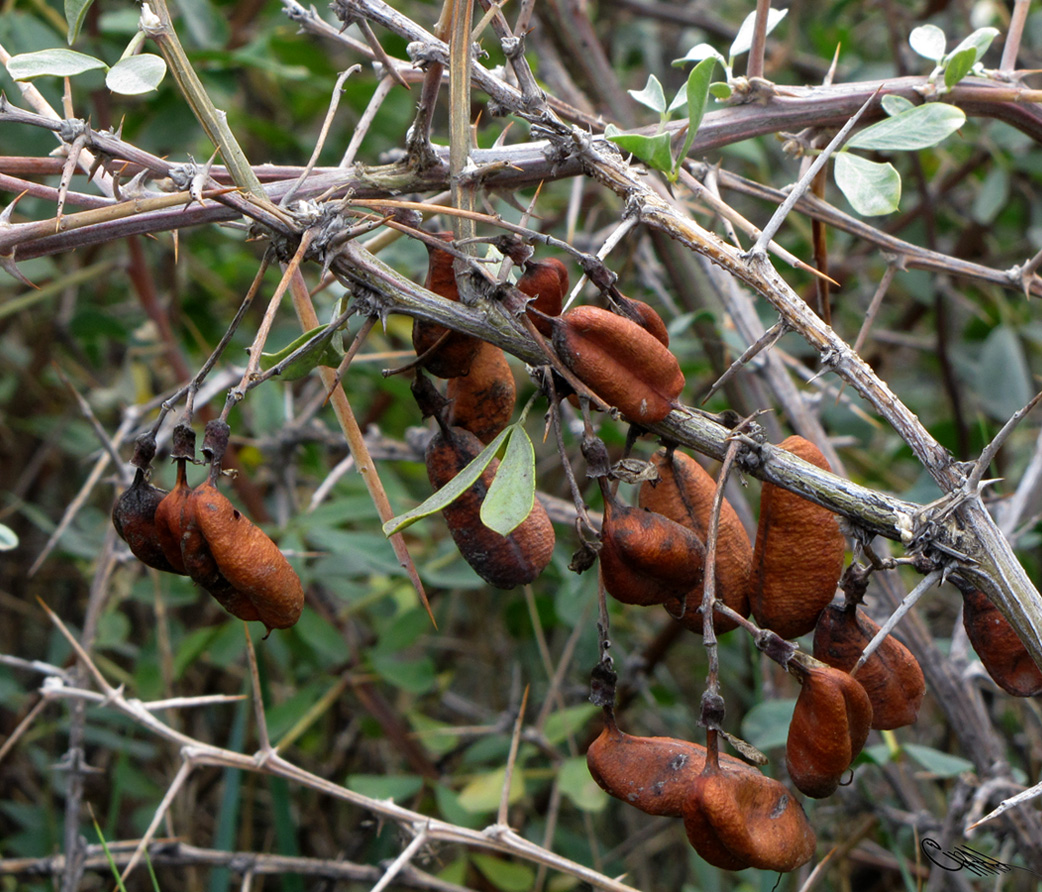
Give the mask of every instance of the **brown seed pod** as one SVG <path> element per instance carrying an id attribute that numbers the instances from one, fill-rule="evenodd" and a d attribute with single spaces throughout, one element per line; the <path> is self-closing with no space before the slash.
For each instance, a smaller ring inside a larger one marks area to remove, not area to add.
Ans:
<path id="1" fill-rule="evenodd" d="M 868 694 L 873 710 L 872 728 L 879 730 L 894 729 L 915 723 L 925 692 L 925 679 L 920 666 L 909 650 L 892 636 L 888 636 L 861 667 L 855 677 Z M 813 652 L 816 658 L 833 667 L 849 673 L 853 669 L 865 648 L 879 630 L 879 625 L 853 604 L 842 605 L 830 604 L 821 613 L 814 631 Z"/>
<path id="2" fill-rule="evenodd" d="M 616 300 L 623 314 L 635 322 L 661 342 L 664 346 L 668 347 L 670 342 L 667 326 L 662 318 L 656 310 L 645 302 L 619 294 Z"/>
<path id="3" fill-rule="evenodd" d="M 663 420 L 672 409 L 684 387 L 684 378 L 676 358 L 662 343 L 633 321 L 597 307 L 581 306 L 567 311 L 554 322 L 552 339 L 554 348 L 567 367 L 605 402 L 616 407 L 631 421 L 637 423 L 654 423 Z"/>
<path id="4" fill-rule="evenodd" d="M 689 840 L 699 855 L 709 863 L 721 869 L 738 870 L 748 867 L 780 872 L 792 871 L 813 858 L 817 840 L 802 807 L 782 784 L 745 765 L 734 767 L 722 764 L 718 767 L 708 766 L 693 783 L 683 811 L 685 827 Z"/>
<path id="5" fill-rule="evenodd" d="M 642 484 L 637 500 L 640 506 L 663 515 L 693 531 L 703 542 L 707 539 L 716 483 L 696 460 L 682 452 L 663 449 L 652 455 L 652 462 L 660 474 L 658 481 L 647 481 Z M 716 598 L 746 618 L 750 610 L 748 595 L 752 566 L 752 546 L 744 527 L 729 502 L 724 498 L 719 517 L 715 562 Z M 701 634 L 703 628 L 701 614 L 689 610 L 679 619 L 686 627 Z M 737 624 L 716 615 L 713 626 L 718 634 L 729 631 Z"/>
<path id="6" fill-rule="evenodd" d="M 112 510 L 112 521 L 117 533 L 128 545 L 132 554 L 149 567 L 168 572 L 178 572 L 165 555 L 158 536 L 155 518 L 157 508 L 166 495 L 166 491 L 157 488 L 148 482 L 145 470 L 138 466 L 132 484 L 120 495 Z"/>
<path id="7" fill-rule="evenodd" d="M 191 571 L 189 546 L 196 546 L 195 534 L 201 536 L 220 574 L 234 591 L 245 597 L 267 630 L 287 628 L 295 624 L 303 611 L 304 594 L 300 579 L 278 547 L 263 531 L 244 516 L 208 480 L 194 488 L 186 501 L 182 515 L 183 540 L 182 551 L 186 566 Z M 220 601 L 222 597 L 213 589 L 209 589 Z"/>
<path id="8" fill-rule="evenodd" d="M 450 532 L 461 554 L 475 572 L 493 586 L 506 589 L 532 582 L 550 562 L 555 542 L 553 527 L 543 505 L 537 499 L 529 516 L 506 537 L 490 529 L 481 522 L 480 509 L 499 464 L 495 458 L 474 484 L 442 511 Z M 427 446 L 425 460 L 430 482 L 437 490 L 445 485 L 479 454 L 484 445 L 474 434 L 460 428 L 442 427 L 434 435 Z"/>
<path id="9" fill-rule="evenodd" d="M 606 505 L 601 532 L 600 566 L 605 589 L 611 596 L 624 603 L 640 605 L 663 604 L 671 601 L 684 603 L 689 597 L 696 608 L 701 602 L 701 589 L 705 556 L 703 543 L 691 530 L 657 513 L 608 501 Z"/>
<path id="10" fill-rule="evenodd" d="M 1026 697 L 1042 694 L 1042 670 L 1037 666 L 1012 625 L 984 593 L 975 589 L 964 589 L 963 593 L 963 624 L 970 641 L 989 675 L 1002 689 L 1013 696 Z"/>
<path id="11" fill-rule="evenodd" d="M 163 499 L 156 509 L 155 519 L 157 535 L 164 554 L 175 571 L 183 575 L 187 574 L 183 558 L 181 544 L 182 539 L 181 514 L 184 503 L 191 491 L 186 479 L 186 463 L 195 455 L 195 434 L 191 427 L 182 422 L 175 426 L 173 433 L 173 448 L 172 455 L 177 465 L 177 478 L 175 486 Z"/>
<path id="12" fill-rule="evenodd" d="M 760 513 L 753 558 L 750 599 L 752 613 L 758 625 L 771 629 L 784 639 L 796 638 L 812 630 L 822 609 L 833 599 L 843 569 L 845 541 L 836 517 L 830 511 L 778 486 L 765 482 L 761 490 Z M 827 461 L 815 445 L 799 436 L 791 436 L 778 446 L 823 470 L 831 470 Z"/>
<path id="13" fill-rule="evenodd" d="M 529 313 L 537 330 L 549 338 L 552 333 L 552 322 L 541 317 L 539 313 L 552 317 L 560 315 L 565 297 L 569 288 L 569 273 L 563 262 L 555 257 L 544 260 L 531 259 L 526 262 L 524 274 L 518 280 L 517 287 L 521 292 L 533 299 L 528 306 L 538 312 Z"/>
<path id="14" fill-rule="evenodd" d="M 415 318 L 413 325 L 412 340 L 417 356 L 423 356 L 431 351 L 423 360 L 422 364 L 431 374 L 448 379 L 466 374 L 482 342 L 473 336 L 451 330 L 439 324 Z M 460 297 L 453 267 L 454 257 L 449 252 L 428 246 L 429 266 L 425 287 L 445 299 L 458 302 Z M 445 241 L 452 241 L 452 232 L 438 232 L 436 236 Z"/>
<path id="15" fill-rule="evenodd" d="M 448 381 L 446 391 L 448 398 L 452 400 L 448 424 L 465 429 L 476 435 L 486 445 L 509 424 L 513 414 L 516 398 L 516 386 L 514 376 L 503 350 L 490 343 L 482 342 L 467 375 L 452 378 Z"/>
<path id="16" fill-rule="evenodd" d="M 609 718 L 604 729 L 588 748 L 586 758 L 591 776 L 600 787 L 614 797 L 652 815 L 680 817 L 694 781 L 703 770 L 706 758 L 706 748 L 696 743 L 668 737 L 639 737 L 626 734 Z M 740 760 L 721 754 L 720 763 L 735 768 L 746 766 Z"/>
<path id="17" fill-rule="evenodd" d="M 845 672 L 805 657 L 790 663 L 790 669 L 800 680 L 802 685 L 789 728 L 786 747 L 786 762 L 792 783 L 805 795 L 815 798 L 825 798 L 835 791 L 843 775 L 864 746 L 872 723 L 872 706 L 867 693 L 860 683 Z"/>

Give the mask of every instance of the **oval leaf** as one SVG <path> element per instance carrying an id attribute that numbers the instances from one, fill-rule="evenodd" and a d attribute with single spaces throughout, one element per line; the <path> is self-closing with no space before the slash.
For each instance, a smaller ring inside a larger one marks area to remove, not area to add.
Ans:
<path id="1" fill-rule="evenodd" d="M 460 496 L 476 481 L 503 445 L 512 428 L 508 427 L 494 438 L 475 458 L 448 483 L 414 509 L 391 519 L 384 523 L 382 528 L 385 535 L 389 536 L 432 514 L 436 513 Z"/>
<path id="2" fill-rule="evenodd" d="M 670 146 L 670 137 L 668 133 L 661 133 L 651 137 L 639 134 L 625 133 L 608 134 L 607 128 L 605 132 L 609 140 L 617 144 L 620 148 L 636 157 L 654 169 L 665 171 L 672 169 L 673 161 Z"/>
<path id="3" fill-rule="evenodd" d="M 327 324 L 315 328 L 301 335 L 288 345 L 275 353 L 262 353 L 260 359 L 260 368 L 266 371 L 283 362 L 287 363 L 279 374 L 286 380 L 297 380 L 306 376 L 317 366 L 337 367 L 342 357 L 330 341 L 336 330 Z"/>
<path id="4" fill-rule="evenodd" d="M 916 53 L 934 62 L 938 62 L 944 57 L 946 46 L 946 37 L 943 31 L 935 25 L 928 24 L 914 28 L 909 36 L 909 44 Z"/>
<path id="5" fill-rule="evenodd" d="M 712 75 L 715 69 L 717 58 L 712 56 L 703 60 L 691 71 L 686 84 L 686 101 L 689 119 L 688 130 L 682 149 L 679 154 L 678 161 L 686 156 L 696 135 L 704 114 L 709 94 Z"/>
<path id="6" fill-rule="evenodd" d="M 527 892 L 533 888 L 535 883 L 535 876 L 533 870 L 526 864 L 505 860 L 494 855 L 479 853 L 471 853 L 470 859 L 475 866 L 492 885 L 503 892 Z"/>
<path id="7" fill-rule="evenodd" d="M 746 52 L 751 48 L 755 23 L 756 13 L 755 11 L 748 14 L 739 29 L 729 51 L 730 58 L 732 59 Z M 772 8 L 768 11 L 766 34 L 770 34 L 787 14 L 788 10 L 780 10 Z"/>
<path id="8" fill-rule="evenodd" d="M 666 103 L 663 88 L 660 81 L 652 74 L 648 78 L 645 88 L 639 91 L 629 90 L 628 92 L 636 101 L 662 115 L 666 110 Z"/>
<path id="9" fill-rule="evenodd" d="M 963 773 L 975 771 L 973 763 L 963 758 L 951 755 L 923 745 L 910 743 L 902 745 L 901 749 L 925 769 L 935 776 L 940 778 L 955 777 Z"/>
<path id="10" fill-rule="evenodd" d="M 976 30 L 956 46 L 950 55 L 952 57 L 968 49 L 974 49 L 974 63 L 980 60 L 986 52 L 994 39 L 1000 33 L 995 27 L 985 27 Z"/>
<path id="11" fill-rule="evenodd" d="M 67 42 L 71 46 L 77 39 L 84 20 L 93 0 L 65 0 L 65 14 L 67 25 Z"/>
<path id="12" fill-rule="evenodd" d="M 684 57 L 673 60 L 672 65 L 675 67 L 681 67 L 688 62 L 694 61 L 697 62 L 710 58 L 714 58 L 718 60 L 722 66 L 726 67 L 726 61 L 721 53 L 711 45 L 707 43 L 700 43 L 690 49 Z"/>
<path id="13" fill-rule="evenodd" d="M 13 530 L 4 524 L 0 524 L 0 551 L 7 551 L 15 549 L 19 543 L 19 538 Z"/>
<path id="14" fill-rule="evenodd" d="M 894 94 L 888 94 L 882 97 L 881 103 L 885 112 L 889 116 L 894 116 L 901 113 L 916 107 L 912 101 L 902 96 Z"/>
<path id="15" fill-rule="evenodd" d="M 846 149 L 857 148 L 875 151 L 900 150 L 918 150 L 938 144 L 963 125 L 966 119 L 965 114 L 960 108 L 944 103 L 934 102 L 914 107 L 866 128 L 852 137 L 846 144 Z"/>
<path id="16" fill-rule="evenodd" d="M 138 95 L 154 91 L 164 78 L 166 71 L 166 64 L 162 56 L 144 53 L 120 60 L 106 73 L 106 84 L 111 91 L 123 95 Z"/>
<path id="17" fill-rule="evenodd" d="M 944 72 L 944 79 L 945 85 L 949 90 L 953 87 L 969 73 L 976 62 L 976 51 L 972 46 L 951 55 L 947 62 Z"/>
<path id="18" fill-rule="evenodd" d="M 873 216 L 891 213 L 898 208 L 901 192 L 901 177 L 892 165 L 872 162 L 847 152 L 841 152 L 835 158 L 835 178 L 837 184 L 854 209 L 863 216 Z"/>
<path id="19" fill-rule="evenodd" d="M 476 777 L 464 786 L 459 795 L 458 804 L 467 811 L 473 813 L 482 813 L 495 812 L 498 808 L 506 776 L 506 767 L 501 767 Z M 512 805 L 523 797 L 525 789 L 522 771 L 516 765 L 512 775 L 508 800 Z"/>
<path id="20" fill-rule="evenodd" d="M 502 460 L 480 509 L 480 518 L 483 524 L 501 535 L 506 536 L 528 517 L 534 505 L 535 481 L 535 456 L 533 444 L 523 427 L 511 425 L 512 433 L 507 443 Z"/>
<path id="21" fill-rule="evenodd" d="M 103 61 L 94 57 L 68 49 L 55 48 L 15 55 L 11 57 L 7 64 L 8 73 L 16 80 L 26 80 L 41 76 L 74 76 L 87 71 L 107 67 Z"/>
<path id="22" fill-rule="evenodd" d="M 588 812 L 597 812 L 603 810 L 608 801 L 608 795 L 591 777 L 585 756 L 578 756 L 567 759 L 561 763 L 558 773 L 558 781 L 561 792 L 581 810 Z"/>

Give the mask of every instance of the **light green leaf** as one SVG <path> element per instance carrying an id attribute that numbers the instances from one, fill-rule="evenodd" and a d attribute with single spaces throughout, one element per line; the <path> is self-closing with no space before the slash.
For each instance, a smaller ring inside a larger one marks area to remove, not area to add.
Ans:
<path id="1" fill-rule="evenodd" d="M 41 76 L 74 76 L 93 69 L 108 68 L 103 61 L 94 57 L 68 49 L 55 48 L 12 56 L 7 64 L 8 72 L 14 80 L 26 80 Z"/>
<path id="2" fill-rule="evenodd" d="M 882 97 L 881 103 L 884 110 L 888 116 L 894 116 L 908 110 L 916 107 L 912 101 L 903 96 L 895 94 L 887 94 Z"/>
<path id="3" fill-rule="evenodd" d="M 503 766 L 476 777 L 466 784 L 459 794 L 458 804 L 471 813 L 482 813 L 495 812 L 498 808 L 506 778 L 506 772 Z M 512 775 L 508 800 L 512 805 L 523 797 L 525 788 L 522 772 L 516 765 Z"/>
<path id="4" fill-rule="evenodd" d="M 741 723 L 741 737 L 763 752 L 786 744 L 788 729 L 795 706 L 795 697 L 785 699 L 768 699 L 755 704 L 746 714 Z"/>
<path id="5" fill-rule="evenodd" d="M 354 792 L 378 800 L 385 800 L 389 799 L 400 802 L 416 795 L 423 788 L 423 778 L 416 775 L 405 774 L 397 775 L 355 774 L 347 776 L 347 787 Z"/>
<path id="6" fill-rule="evenodd" d="M 955 777 L 966 772 L 974 771 L 974 764 L 966 759 L 939 751 L 930 747 L 917 744 L 908 743 L 901 746 L 902 750 L 925 769 L 940 778 Z"/>
<path id="7" fill-rule="evenodd" d="M 436 513 L 455 500 L 473 485 L 503 445 L 512 430 L 508 427 L 494 438 L 475 458 L 447 484 L 439 489 L 430 497 L 414 509 L 389 520 L 382 527 L 385 535 L 389 536 L 407 527 L 421 519 Z"/>
<path id="8" fill-rule="evenodd" d="M 437 674 L 432 658 L 427 657 L 412 659 L 404 658 L 401 653 L 386 653 L 370 652 L 369 659 L 372 667 L 381 678 L 395 687 L 412 694 L 422 694 L 430 690 L 436 680 Z"/>
<path id="9" fill-rule="evenodd" d="M 70 46 L 75 42 L 79 35 L 84 20 L 93 0 L 65 0 L 65 14 L 67 25 L 67 41 Z"/>
<path id="10" fill-rule="evenodd" d="M 972 207 L 971 216 L 978 222 L 985 225 L 991 224 L 1009 200 L 1010 182 L 1009 172 L 1002 167 L 996 165 L 991 167 L 980 185 Z"/>
<path id="11" fill-rule="evenodd" d="M 645 88 L 639 91 L 629 90 L 628 92 L 636 101 L 660 114 L 664 114 L 667 108 L 663 88 L 660 81 L 652 74 L 648 78 Z"/>
<path id="12" fill-rule="evenodd" d="M 891 213 L 898 208 L 901 192 L 901 177 L 892 165 L 873 162 L 847 152 L 841 152 L 835 158 L 835 178 L 837 184 L 854 209 L 863 216 L 873 216 Z"/>
<path id="13" fill-rule="evenodd" d="M 524 428 L 519 425 L 511 425 L 512 431 L 496 474 L 481 505 L 480 518 L 484 525 L 501 535 L 506 536 L 528 517 L 533 508 L 535 489 L 535 454 L 532 442 Z"/>
<path id="14" fill-rule="evenodd" d="M 957 45 L 946 58 L 950 59 L 968 49 L 974 49 L 974 63 L 980 60 L 987 51 L 994 39 L 999 33 L 998 29 L 991 27 L 985 27 L 976 30 Z"/>
<path id="15" fill-rule="evenodd" d="M 553 746 L 563 743 L 569 735 L 577 733 L 589 723 L 593 716 L 600 708 L 590 703 L 584 703 L 551 713 L 545 724 L 543 732 L 546 739 Z"/>
<path id="16" fill-rule="evenodd" d="M 965 113 L 960 109 L 946 103 L 932 102 L 909 109 L 894 116 L 878 122 L 854 135 L 846 144 L 847 149 L 857 148 L 875 151 L 900 150 L 917 150 L 929 147 L 941 142 L 965 123 Z"/>
<path id="17" fill-rule="evenodd" d="M 976 51 L 972 46 L 950 55 L 946 63 L 944 71 L 944 78 L 945 86 L 950 89 L 969 73 L 976 61 Z"/>
<path id="18" fill-rule="evenodd" d="M 731 98 L 733 90 L 728 83 L 722 82 L 714 82 L 710 87 L 709 91 L 718 101 L 725 101 Z"/>
<path id="19" fill-rule="evenodd" d="M 751 48 L 754 31 L 756 13 L 755 11 L 748 14 L 741 26 L 729 50 L 729 55 L 732 59 L 746 52 Z M 766 34 L 770 34 L 787 14 L 788 10 L 779 10 L 772 8 L 768 11 Z"/>
<path id="20" fill-rule="evenodd" d="M 931 24 L 926 24 L 913 29 L 909 36 L 909 44 L 916 53 L 934 62 L 939 62 L 944 57 L 946 46 L 946 36 L 940 28 Z"/>
<path id="21" fill-rule="evenodd" d="M 581 811 L 594 812 L 601 811 L 607 803 L 609 797 L 597 784 L 591 776 L 584 755 L 566 759 L 559 768 L 558 779 L 561 792 L 571 800 Z"/>
<path id="22" fill-rule="evenodd" d="M 261 353 L 260 368 L 265 371 L 290 358 L 296 351 L 302 351 L 282 370 L 281 377 L 286 380 L 297 380 L 306 376 L 317 366 L 337 367 L 343 356 L 330 341 L 336 330 L 327 324 L 315 328 L 303 334 L 276 353 Z M 324 332 L 325 336 L 309 344 L 314 339 Z"/>
<path id="23" fill-rule="evenodd" d="M 526 864 L 508 860 L 488 854 L 473 852 L 470 857 L 471 861 L 489 882 L 503 892 L 527 892 L 533 888 L 535 880 L 534 871 Z"/>
<path id="24" fill-rule="evenodd" d="M 1030 373 L 1020 337 L 1009 325 L 999 325 L 986 338 L 977 366 L 975 386 L 982 407 L 989 417 L 998 422 L 1004 422 L 1028 402 L 1033 394 Z"/>
<path id="25" fill-rule="evenodd" d="M 711 78 L 717 62 L 716 57 L 710 57 L 703 60 L 693 68 L 686 83 L 686 101 L 689 119 L 688 128 L 684 143 L 677 159 L 678 165 L 687 154 L 694 140 L 703 117 L 710 90 Z"/>
<path id="26" fill-rule="evenodd" d="M 4 524 L 0 524 L 0 551 L 7 551 L 15 549 L 19 543 L 19 538 L 13 530 Z"/>
<path id="27" fill-rule="evenodd" d="M 111 91 L 123 95 L 138 95 L 154 91 L 164 78 L 166 71 L 166 63 L 162 57 L 154 54 L 144 53 L 120 60 L 106 73 L 106 84 Z"/>
<path id="28" fill-rule="evenodd" d="M 699 62 L 709 58 L 714 58 L 718 60 L 722 66 L 726 68 L 726 60 L 718 50 L 708 43 L 700 43 L 690 49 L 684 57 L 673 60 L 672 67 L 682 67 L 687 63 L 692 61 Z"/>
<path id="29" fill-rule="evenodd" d="M 665 171 L 672 170 L 673 162 L 670 144 L 670 138 L 668 133 L 660 133 L 654 136 L 647 136 L 638 134 L 615 132 L 609 133 L 608 127 L 604 133 L 608 139 L 616 144 L 626 152 L 630 153 L 654 169 Z"/>

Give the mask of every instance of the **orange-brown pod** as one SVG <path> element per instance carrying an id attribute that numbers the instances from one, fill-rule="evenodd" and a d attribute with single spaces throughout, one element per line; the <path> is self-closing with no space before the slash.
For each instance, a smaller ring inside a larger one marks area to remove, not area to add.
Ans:
<path id="1" fill-rule="evenodd" d="M 663 420 L 673 408 L 684 387 L 684 376 L 674 355 L 657 339 L 636 323 L 624 317 L 596 307 L 582 306 L 571 309 L 555 320 L 552 338 L 554 348 L 561 359 L 575 375 L 605 402 L 618 408 L 627 419 L 636 423 L 655 423 Z"/>
<path id="2" fill-rule="evenodd" d="M 766 481 L 761 489 L 760 514 L 754 551 L 750 596 L 751 611 L 757 623 L 789 640 L 812 631 L 822 609 L 833 599 L 843 569 L 845 541 L 836 516 L 826 509 Z M 817 446 L 799 436 L 791 436 L 778 446 L 823 470 L 832 470 Z"/>
<path id="3" fill-rule="evenodd" d="M 412 337 L 414 349 L 419 358 L 438 345 L 436 350 L 424 358 L 422 364 L 430 373 L 438 377 L 450 379 L 467 373 L 482 341 L 470 335 L 454 331 L 436 323 L 420 319 L 414 319 Z M 454 270 L 454 256 L 449 252 L 428 246 L 429 266 L 425 287 L 445 299 L 458 302 L 460 298 Z M 438 232 L 437 237 L 445 241 L 452 241 L 452 232 Z"/>
<path id="4" fill-rule="evenodd" d="M 526 262 L 524 274 L 518 279 L 517 288 L 524 294 L 534 299 L 528 305 L 539 312 L 530 315 L 537 330 L 547 337 L 552 335 L 552 323 L 537 314 L 541 313 L 547 316 L 558 316 L 561 312 L 565 296 L 569 288 L 569 274 L 563 262 L 556 258 L 543 260 L 530 259 Z"/>
<path id="5" fill-rule="evenodd" d="M 156 510 L 166 495 L 166 491 L 157 488 L 148 482 L 145 470 L 138 466 L 132 484 L 118 498 L 112 510 L 112 522 L 118 534 L 127 544 L 132 554 L 149 567 L 168 572 L 178 572 L 167 559 L 159 540 L 155 519 Z"/>
<path id="6" fill-rule="evenodd" d="M 621 602 L 644 606 L 686 599 L 691 591 L 696 606 L 701 603 L 701 585 L 704 563 L 704 545 L 691 530 L 657 513 L 612 502 L 606 504 L 602 525 L 599 557 L 603 582 L 607 592 Z"/>
<path id="7" fill-rule="evenodd" d="M 802 685 L 789 728 L 786 746 L 786 762 L 792 783 L 805 795 L 815 798 L 826 798 L 836 790 L 842 777 L 865 744 L 872 722 L 872 706 L 867 693 L 860 683 L 845 672 L 806 657 L 798 663 L 794 660 L 791 664 Z"/>
<path id="8" fill-rule="evenodd" d="M 749 867 L 780 872 L 792 871 L 812 859 L 816 846 L 816 838 L 802 807 L 782 784 L 748 766 L 732 767 L 721 764 L 717 769 L 709 765 L 692 785 L 683 813 L 685 828 L 690 842 L 700 856 L 712 865 L 724 870 L 739 870 Z"/>
<path id="9" fill-rule="evenodd" d="M 1013 696 L 1026 697 L 1042 694 L 1042 670 L 1037 666 L 1013 627 L 1007 619 L 983 592 L 973 589 L 963 590 L 963 623 L 969 639 L 990 677 L 1005 691 Z"/>
<path id="10" fill-rule="evenodd" d="M 288 628 L 296 623 L 303 611 L 304 593 L 300 579 L 278 547 L 265 533 L 237 510 L 209 479 L 195 488 L 185 503 L 191 506 L 194 522 L 205 541 L 220 572 L 235 590 L 248 598 L 261 622 L 270 630 Z"/>
<path id="11" fill-rule="evenodd" d="M 157 507 L 155 517 L 157 535 L 163 552 L 174 571 L 183 575 L 187 574 L 182 553 L 181 541 L 182 537 L 181 516 L 183 506 L 191 491 L 186 478 L 186 459 L 177 459 L 177 478 L 175 486 L 163 499 Z"/>
<path id="12" fill-rule="evenodd" d="M 667 327 L 664 321 L 657 311 L 646 302 L 620 295 L 622 299 L 618 301 L 623 313 L 651 334 L 665 346 L 669 346 L 670 340 Z"/>
<path id="13" fill-rule="evenodd" d="M 668 737 L 643 737 L 628 735 L 610 719 L 601 733 L 590 745 L 585 756 L 591 776 L 600 787 L 614 797 L 652 815 L 680 817 L 692 784 L 705 767 L 706 748 L 696 743 Z M 744 767 L 744 763 L 733 757 L 721 754 L 720 759 L 723 764 L 734 767 Z"/>
<path id="14" fill-rule="evenodd" d="M 449 379 L 446 390 L 447 397 L 452 400 L 448 424 L 468 430 L 486 444 L 507 427 L 512 418 L 516 399 L 516 386 L 514 376 L 503 350 L 487 342 L 482 343 L 467 375 Z"/>
<path id="15" fill-rule="evenodd" d="M 894 729 L 915 723 L 925 692 L 925 679 L 920 666 L 909 650 L 892 636 L 887 636 L 869 658 L 858 670 L 855 677 L 866 691 L 872 704 L 873 714 L 872 728 L 879 730 Z M 833 667 L 849 673 L 854 668 L 864 649 L 879 630 L 879 625 L 853 604 L 842 605 L 830 604 L 821 613 L 814 631 L 813 652 L 816 658 Z"/>
<path id="16" fill-rule="evenodd" d="M 474 484 L 442 511 L 450 532 L 461 554 L 475 572 L 493 586 L 506 589 L 532 582 L 550 562 L 555 542 L 554 530 L 545 509 L 537 499 L 529 516 L 508 535 L 503 536 L 484 525 L 480 518 L 480 509 L 499 464 L 495 458 Z M 485 446 L 474 434 L 460 428 L 444 427 L 436 432 L 427 446 L 425 460 L 430 482 L 437 489 L 443 487 L 480 453 Z"/>
<path id="17" fill-rule="evenodd" d="M 638 497 L 638 504 L 689 528 L 703 541 L 707 540 L 716 483 L 695 459 L 682 452 L 663 449 L 652 455 L 652 462 L 658 471 L 659 480 L 643 482 Z M 744 527 L 730 503 L 724 498 L 720 510 L 715 561 L 716 598 L 744 617 L 749 615 L 750 609 L 748 597 L 753 557 L 753 549 Z M 689 611 L 681 618 L 685 625 L 698 633 L 702 632 L 702 617 Z M 723 633 L 736 627 L 736 623 L 716 615 L 714 620 L 716 632 Z"/>

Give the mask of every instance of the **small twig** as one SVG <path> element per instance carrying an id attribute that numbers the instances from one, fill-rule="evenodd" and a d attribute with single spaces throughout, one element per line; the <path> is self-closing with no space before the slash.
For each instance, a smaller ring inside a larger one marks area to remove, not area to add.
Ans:
<path id="1" fill-rule="evenodd" d="M 999 451 L 1005 442 L 1019 424 L 1042 399 L 1042 391 L 1039 391 L 1027 404 L 1012 415 L 982 452 L 974 464 L 973 468 L 967 478 L 963 489 L 968 493 L 975 493 L 982 483 L 984 475 Z"/>
<path id="2" fill-rule="evenodd" d="M 766 38 L 768 19 L 771 8 L 770 0 L 757 0 L 753 34 L 747 65 L 746 76 L 750 79 L 763 77 L 765 56 Z"/>
<path id="3" fill-rule="evenodd" d="M 131 858 L 126 865 L 120 875 L 121 883 L 125 882 L 132 870 L 136 867 L 147 848 L 160 824 L 170 807 L 174 798 L 188 779 L 193 769 L 193 765 L 191 759 L 183 755 L 181 764 L 158 806 L 148 827 L 139 842 Z"/>
<path id="4" fill-rule="evenodd" d="M 421 829 L 388 867 L 382 877 L 372 888 L 369 892 L 383 892 L 401 871 L 412 860 L 427 841 L 427 835 L 425 830 Z"/>
<path id="5" fill-rule="evenodd" d="M 638 223 L 637 218 L 631 215 L 622 220 L 619 224 L 606 239 L 597 253 L 596 257 L 603 261 L 622 240 Z M 576 283 L 562 308 L 562 312 L 567 309 L 578 296 L 589 279 L 585 271 Z"/>
<path id="6" fill-rule="evenodd" d="M 505 768 L 503 788 L 497 813 L 497 824 L 508 827 L 508 814 L 513 774 L 515 770 L 518 750 L 530 688 L 526 685 L 515 721 Z"/>
<path id="7" fill-rule="evenodd" d="M 339 164 L 340 168 L 347 168 L 352 164 L 377 113 L 390 93 L 396 81 L 392 75 L 387 75 L 375 87 L 366 108 L 355 127 L 348 146 Z"/>
<path id="8" fill-rule="evenodd" d="M 1024 28 L 1030 7 L 1030 0 L 1015 0 L 1013 9 L 1000 63 L 999 70 L 1006 73 L 1012 72 L 1015 68 L 1023 35 Z"/>
<path id="9" fill-rule="evenodd" d="M 243 627 L 246 643 L 246 647 L 253 699 L 254 711 L 257 725 L 259 745 L 259 757 L 264 760 L 275 751 L 271 744 L 267 724 L 257 658 L 248 623 L 243 622 Z"/>
<path id="10" fill-rule="evenodd" d="M 700 403 L 702 406 L 743 367 L 749 363 L 760 352 L 771 347 L 783 336 L 792 329 L 785 321 L 779 321 L 766 330 L 753 344 L 748 347 L 714 383 Z"/>
<path id="11" fill-rule="evenodd" d="M 395 83 L 409 91 L 409 85 L 394 62 L 381 45 L 368 22 L 364 19 L 358 19 L 357 23 L 371 49 L 375 57 L 384 68 L 388 76 L 394 79 Z"/>
<path id="12" fill-rule="evenodd" d="M 854 676 L 884 640 L 893 630 L 904 615 L 910 610 L 926 591 L 941 580 L 943 575 L 943 570 L 933 570 L 925 576 L 901 602 L 864 649 L 856 664 L 850 671 L 850 675 Z"/>

